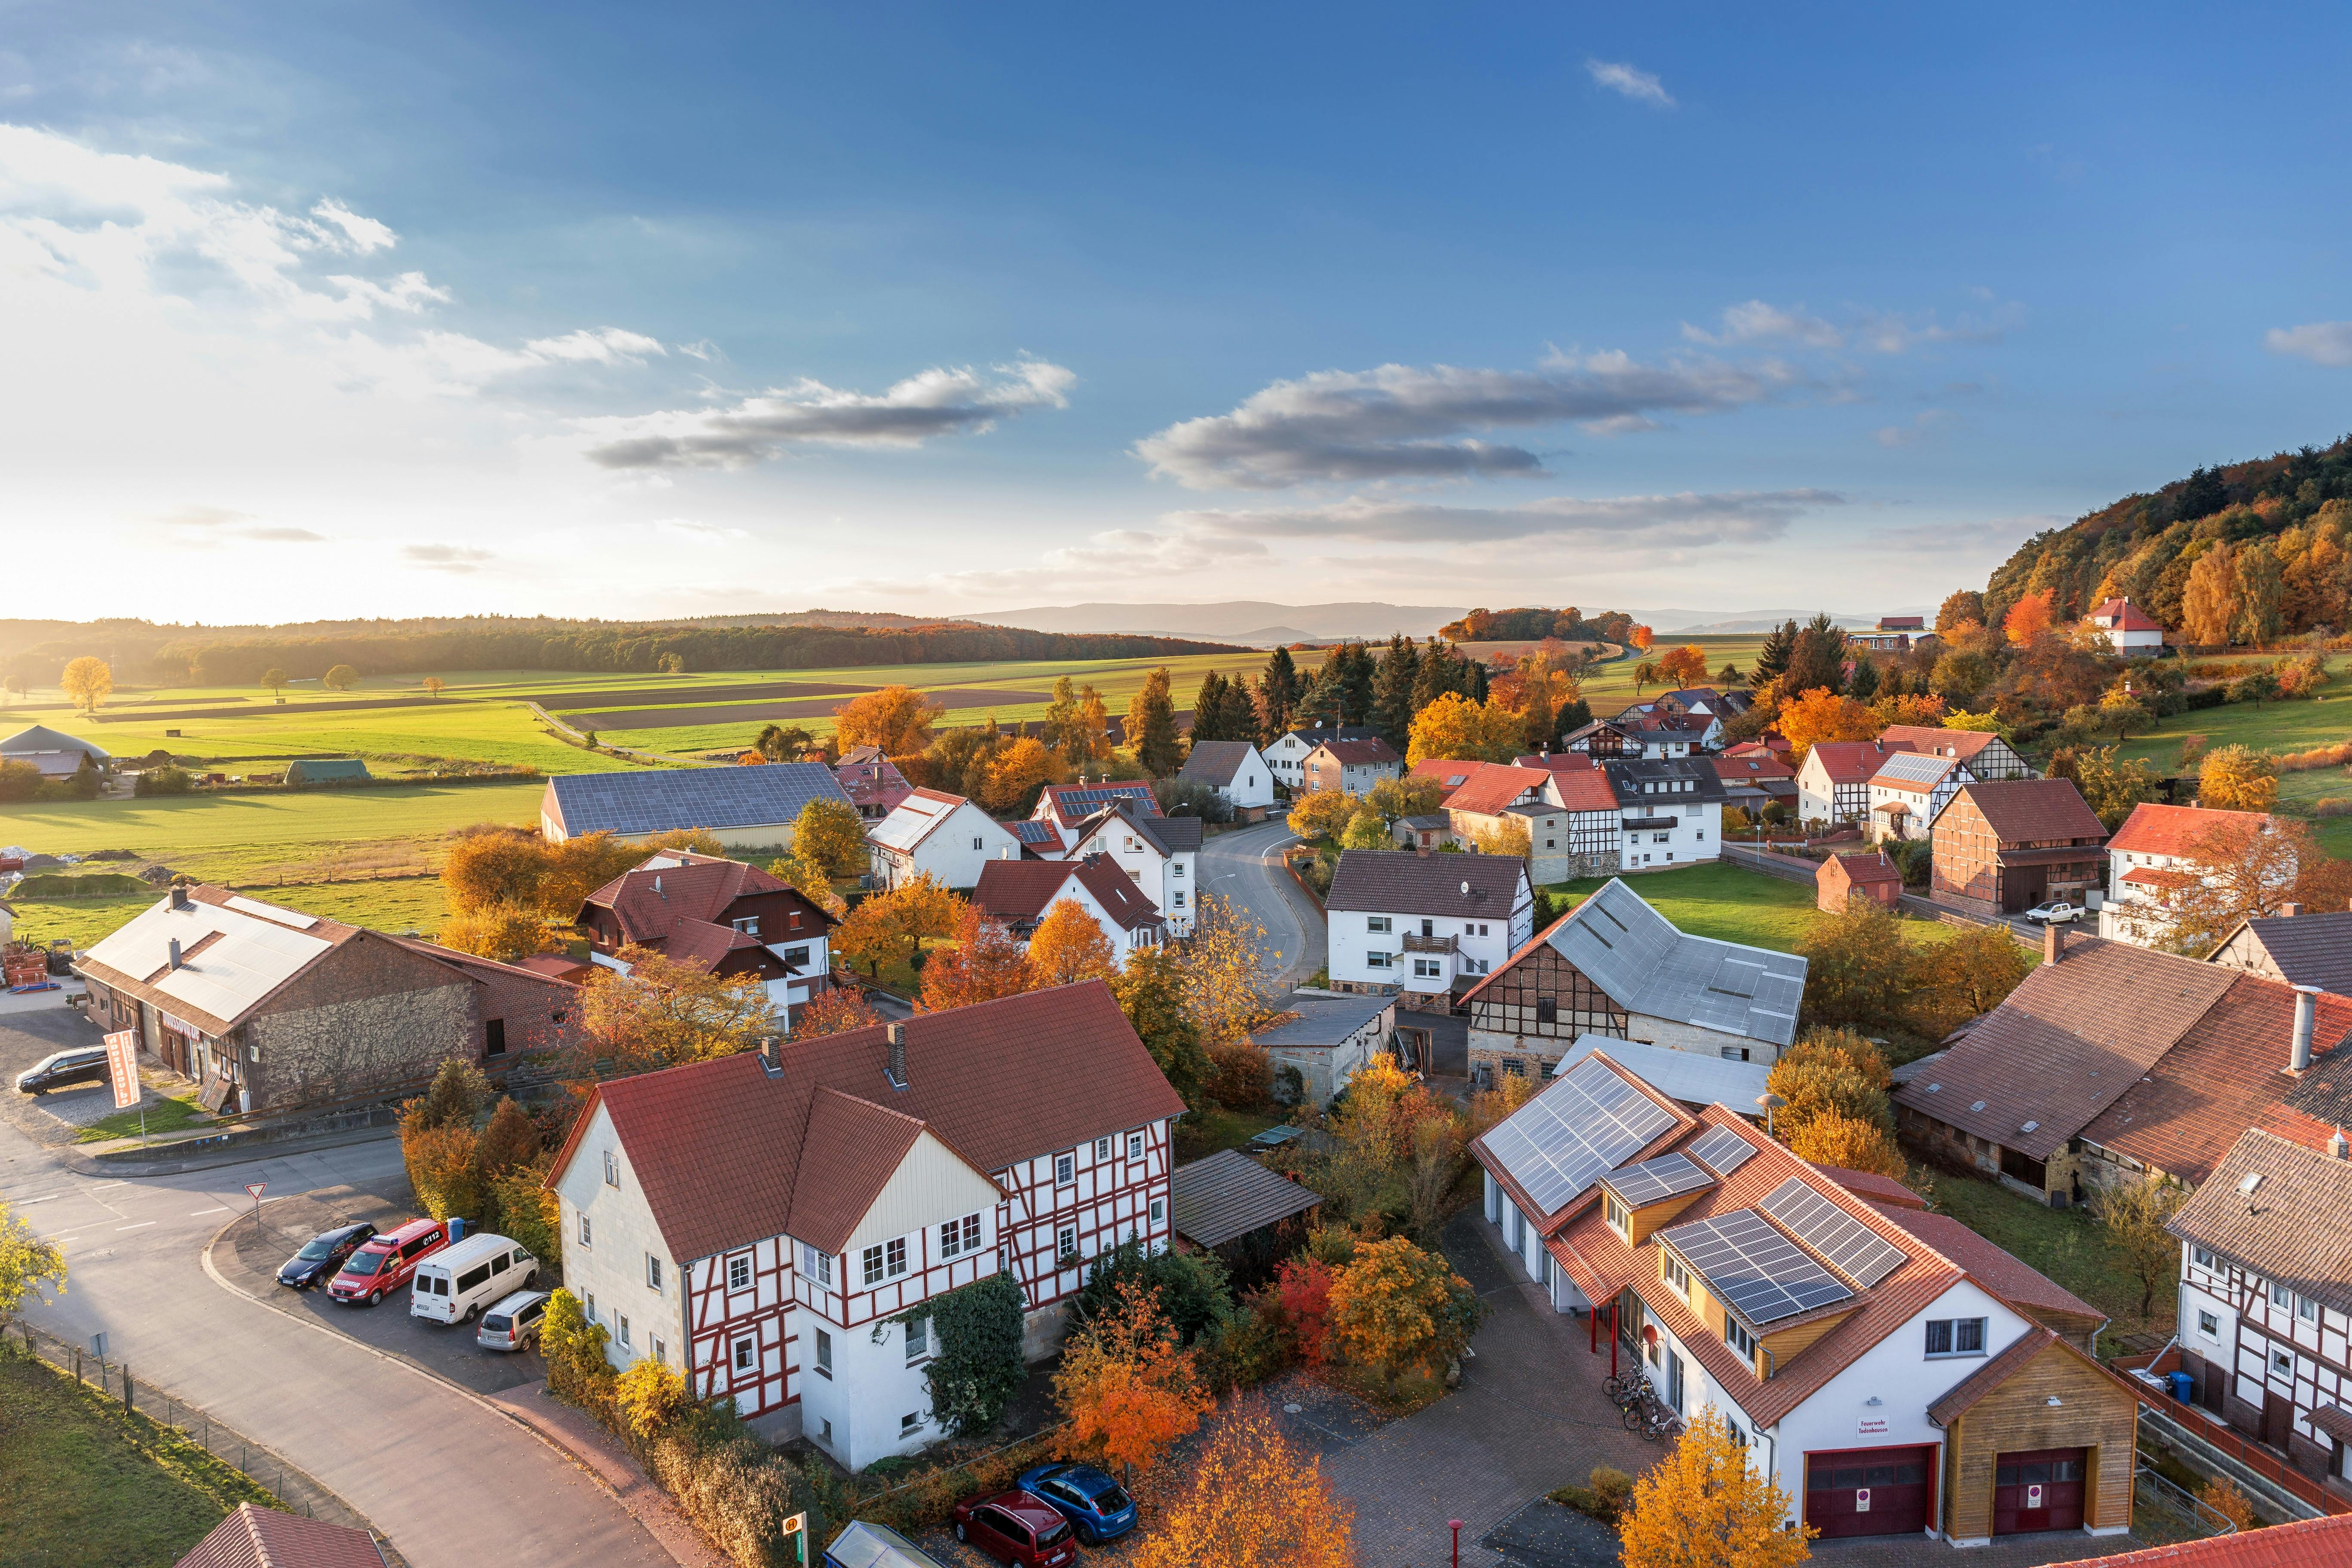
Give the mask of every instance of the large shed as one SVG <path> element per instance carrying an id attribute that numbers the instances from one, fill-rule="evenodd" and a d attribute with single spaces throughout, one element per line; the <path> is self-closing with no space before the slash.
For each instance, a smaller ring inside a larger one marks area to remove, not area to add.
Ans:
<path id="1" fill-rule="evenodd" d="M 602 830 L 625 842 L 641 842 L 670 830 L 708 829 L 727 844 L 749 848 L 789 850 L 798 814 L 813 799 L 832 799 L 855 807 L 832 771 L 821 763 L 805 763 L 562 775 L 551 777 L 543 793 L 541 823 L 543 837 L 552 843 Z"/>
<path id="2" fill-rule="evenodd" d="M 1309 1213 L 1320 1205 L 1322 1196 L 1298 1183 L 1272 1171 L 1236 1150 L 1227 1149 L 1172 1170 L 1171 1177 L 1173 1227 L 1180 1239 L 1201 1250 L 1213 1250 L 1237 1242 L 1257 1231 Z"/>

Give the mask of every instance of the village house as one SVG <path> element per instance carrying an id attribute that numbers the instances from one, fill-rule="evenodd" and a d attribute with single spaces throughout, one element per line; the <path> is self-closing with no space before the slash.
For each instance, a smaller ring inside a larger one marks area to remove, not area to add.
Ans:
<path id="1" fill-rule="evenodd" d="M 1740 808 L 1752 820 L 1759 819 L 1765 810 L 1777 804 L 1795 814 L 1799 803 L 1794 770 L 1765 746 L 1750 745 L 1717 755 L 1709 759 L 1724 788 L 1724 805 Z"/>
<path id="2" fill-rule="evenodd" d="M 1603 1052 L 1613 1065 L 1629 1072 L 1653 1089 L 1694 1112 L 1717 1103 L 1759 1124 L 1766 1115 L 1762 1098 L 1769 1091 L 1770 1064 L 1763 1061 L 1745 1060 L 1596 1035 L 1586 1035 L 1570 1042 L 1545 1077 L 1565 1076 L 1593 1053 Z"/>
<path id="3" fill-rule="evenodd" d="M 1348 850 L 1342 853 L 1326 900 L 1328 974 L 1332 989 L 1358 993 L 1395 991 L 1406 1010 L 1449 1012 L 1455 997 L 1501 963 L 1532 933 L 1533 899 L 1524 860 L 1516 856 L 1460 855 L 1427 856 L 1402 851 Z"/>
<path id="4" fill-rule="evenodd" d="M 546 1180 L 560 1200 L 564 1280 L 607 1332 L 606 1356 L 620 1368 L 651 1357 L 685 1373 L 694 1399 L 723 1399 L 772 1442 L 803 1436 L 852 1471 L 938 1440 L 924 1370 L 940 1350 L 935 1321 L 919 1309 L 945 1291 L 1006 1269 L 1023 1290 L 1029 1360 L 1051 1353 L 1088 1262 L 1129 1239 L 1157 1253 L 1170 1246 L 1169 1178 L 1173 1122 L 1185 1110 L 1102 983 L 1089 982 L 804 1040 L 767 1040 L 759 1050 L 604 1082 L 593 1089 Z"/>
<path id="5" fill-rule="evenodd" d="M 1485 1177 L 1484 1215 L 1502 1247 L 1560 1311 L 1586 1317 L 1589 1352 L 1630 1363 L 1678 1416 L 1717 1411 L 1753 1468 L 1791 1498 L 1790 1520 L 1831 1537 L 1929 1535 L 1960 1546 L 2036 1531 L 2123 1533 L 2132 1521 L 2137 1400 L 2078 1347 L 2082 1323 L 2100 1314 L 2016 1259 L 1907 1204 L 1872 1204 L 1719 1103 L 1692 1112 L 1601 1052 L 1590 1055 L 1470 1146 Z"/>
<path id="6" fill-rule="evenodd" d="M 1749 710 L 1753 705 L 1753 695 L 1748 691 L 1701 686 L 1664 692 L 1646 706 L 1654 710 L 1678 712 L 1696 718 L 1710 718 L 1719 721 L 1726 721 Z"/>
<path id="7" fill-rule="evenodd" d="M 2196 1405 L 2247 1436 L 2279 1451 L 2338 1496 L 2352 1497 L 2352 1380 L 2344 1352 L 2352 1325 L 2352 1145 L 2337 1131 L 2318 1150 L 2255 1127 L 2243 1131 L 2205 1184 L 2175 1214 L 2168 1227 L 2182 1242 L 2177 1342 Z"/>
<path id="8" fill-rule="evenodd" d="M 1822 742 L 1812 745 L 1796 770 L 1798 816 L 1801 821 L 1832 824 L 1860 823 L 1870 810 L 1869 782 L 1890 754 L 1916 750 L 1908 743 L 1878 742 Z"/>
<path id="9" fill-rule="evenodd" d="M 1508 958 L 1462 999 L 1471 1014 L 1468 1046 L 1472 1071 L 1542 1077 L 1581 1036 L 1626 1040 L 1731 1060 L 1769 1063 L 1793 1040 L 1808 962 L 1802 957 L 1683 933 L 1622 880 L 1613 879 Z"/>
<path id="10" fill-rule="evenodd" d="M 696 963 L 720 976 L 755 975 L 778 1013 L 778 1027 L 790 1027 L 791 1010 L 831 987 L 829 934 L 836 921 L 796 889 L 758 867 L 734 860 L 669 850 L 588 894 L 574 922 L 591 939 L 592 962 L 626 974 L 632 966 L 618 956 L 625 947 L 639 946 L 677 963 Z"/>
<path id="11" fill-rule="evenodd" d="M 2165 647 L 2162 626 L 2125 597 L 2105 600 L 2085 616 L 2085 626 L 2102 635 L 2113 653 L 2126 658 L 2160 656 Z"/>
<path id="12" fill-rule="evenodd" d="M 2214 949 L 2208 961 L 2294 985 L 2309 986 L 2336 995 L 2352 996 L 2352 912 L 2307 912 L 2300 903 L 2282 903 L 2275 915 L 2243 919 Z"/>
<path id="13" fill-rule="evenodd" d="M 844 753 L 833 767 L 833 773 L 846 796 L 867 822 L 877 822 L 887 816 L 913 790 L 898 768 L 877 745 L 862 744 Z"/>
<path id="14" fill-rule="evenodd" d="M 1633 725 L 1646 734 L 1675 731 L 1685 735 L 1691 752 L 1718 750 L 1723 741 L 1723 719 L 1732 716 L 1721 697 L 1702 688 L 1684 691 L 1671 692 L 1623 710 L 1617 717 L 1620 723 Z"/>
<path id="15" fill-rule="evenodd" d="M 207 885 L 182 886 L 81 954 L 74 966 L 90 992 L 89 1016 L 110 1031 L 134 1031 L 142 1051 L 165 1068 L 195 1081 L 205 1110 L 278 1110 L 383 1096 L 429 1081 L 444 1059 L 459 1058 L 499 1076 L 523 1054 L 567 1046 L 577 1037 L 576 986 L 523 969 L 313 916 Z"/>
<path id="16" fill-rule="evenodd" d="M 1817 908 L 1828 913 L 1843 913 L 1857 895 L 1889 909 L 1897 908 L 1903 890 L 1902 875 L 1883 849 L 1863 854 L 1833 854 L 1825 858 L 1816 873 Z"/>
<path id="17" fill-rule="evenodd" d="M 1873 842 L 1927 840 L 1930 823 L 1962 785 L 1978 781 L 1967 765 L 1954 758 L 1928 753 L 1906 752 L 1888 754 L 1871 776 L 1866 786 L 1867 811 L 1864 819 L 1865 837 Z"/>
<path id="18" fill-rule="evenodd" d="M 1557 847 L 1567 856 L 1555 876 L 1549 861 L 1537 868 L 1534 879 L 1540 884 L 1612 874 L 1622 868 L 1623 839 L 1616 790 L 1601 761 L 1588 752 L 1557 752 L 1518 757 L 1514 766 L 1544 770 L 1552 776 L 1545 799 L 1566 812 L 1565 835 Z M 1531 836 L 1532 850 L 1549 854 L 1554 847 L 1549 832 Z"/>
<path id="19" fill-rule="evenodd" d="M 1193 743 L 1179 777 L 1209 785 L 1235 814 L 1260 812 L 1276 799 L 1273 771 L 1253 744 L 1245 741 L 1198 741 Z"/>
<path id="20" fill-rule="evenodd" d="M 984 866 L 1007 855 L 1019 856 L 1023 847 L 1011 832 L 968 798 L 927 788 L 916 788 L 866 837 L 875 884 L 887 891 L 927 874 L 944 887 L 964 890 L 975 886 Z"/>
<path id="21" fill-rule="evenodd" d="M 1083 825 L 1113 803 L 1125 801 L 1139 815 L 1159 816 L 1162 812 L 1148 781 L 1101 781 L 1089 784 L 1082 778 L 1078 784 L 1045 787 L 1029 820 L 1045 825 L 1047 833 L 1033 837 L 1034 829 L 1022 835 L 1022 842 L 1034 852 L 1050 856 L 1070 853 L 1078 845 Z"/>
<path id="22" fill-rule="evenodd" d="M 1140 810 L 1131 798 L 1114 798 L 1078 826 L 1071 858 L 1103 856 L 1125 873 L 1166 920 L 1169 935 L 1182 939 L 1192 932 L 1199 888 L 1197 862 L 1204 834 L 1202 819 L 1188 816 L 1170 816 Z"/>
<path id="23" fill-rule="evenodd" d="M 1310 751 L 1300 765 L 1301 789 L 1306 792 L 1337 791 L 1361 797 L 1381 780 L 1399 777 L 1402 771 L 1402 760 L 1386 740 L 1376 735 L 1366 739 L 1325 741 Z"/>
<path id="24" fill-rule="evenodd" d="M 1327 1106 L 1374 1057 L 1385 1051 L 1397 1029 L 1397 998 L 1386 994 L 1317 996 L 1294 994 L 1281 1000 L 1282 1012 L 1271 1022 L 1253 1033 L 1253 1042 L 1265 1052 L 1278 1071 L 1286 1068 L 1298 1072 L 1303 1103 Z"/>
<path id="25" fill-rule="evenodd" d="M 2203 836 L 2251 822 L 2263 832 L 2276 831 L 2275 820 L 2266 815 L 2143 803 L 2137 805 L 2107 842 L 2105 894 L 2098 918 L 2099 936 L 2151 946 L 2166 941 L 2169 921 L 2167 897 L 2204 879 L 2208 867 L 2191 855 Z M 2271 885 L 2281 897 L 2292 889 L 2294 875 L 2293 856 L 2284 857 Z"/>
<path id="26" fill-rule="evenodd" d="M 1527 834 L 1529 875 L 1538 884 L 1566 880 L 1580 873 L 1571 869 L 1572 816 L 1555 787 L 1555 774 L 1549 770 L 1500 764 L 1430 760 L 1414 766 L 1415 777 L 1436 777 L 1447 791 L 1441 803 L 1449 826 L 1444 837 L 1465 847 L 1483 847 L 1496 854 L 1518 833 Z M 1614 827 L 1613 798 L 1605 819 Z"/>
<path id="27" fill-rule="evenodd" d="M 552 776 L 548 780 L 541 807 L 541 834 L 550 843 L 602 831 L 625 843 L 641 843 L 660 833 L 707 829 L 730 847 L 789 852 L 799 813 L 812 799 L 849 800 L 830 769 L 821 763 L 801 762 L 759 765 L 631 771 Z"/>
<path id="28" fill-rule="evenodd" d="M 1597 720 L 1561 736 L 1561 751 L 1589 753 L 1597 758 L 1676 758 L 1689 755 L 1708 732 L 1708 724 L 1693 722 L 1673 714 L 1644 715 L 1629 711 L 1612 719 Z"/>
<path id="29" fill-rule="evenodd" d="M 1962 731 L 1929 726 L 1892 725 L 1880 733 L 1878 743 L 1891 750 L 1905 750 L 1955 759 L 1965 764 L 1975 777 L 1981 780 L 2025 779 L 2040 776 L 2009 742 L 1992 731 Z"/>
<path id="30" fill-rule="evenodd" d="M 1628 872 L 1719 859 L 1721 851 L 1721 822 L 1725 788 L 1709 757 L 1677 756 L 1669 758 L 1602 760 L 1600 764 L 1618 805 L 1622 858 L 1616 869 Z"/>
<path id="31" fill-rule="evenodd" d="M 2105 884 L 2106 830 L 2070 779 L 1982 781 L 1962 785 L 1931 820 L 1932 866 L 1931 898 L 1969 913 L 1988 917 L 2019 913 L 2050 900 L 2063 899 L 2080 907 Z"/>
<path id="32" fill-rule="evenodd" d="M 1397 818 L 1391 828 L 1392 837 L 1399 847 L 1426 853 L 1450 846 L 1460 848 L 1460 844 L 1454 835 L 1452 818 L 1443 811 Z"/>
<path id="33" fill-rule="evenodd" d="M 1040 921 L 1057 902 L 1068 900 L 1093 920 L 1109 944 L 1115 964 L 1122 970 L 1132 952 L 1164 944 L 1167 922 L 1136 882 L 1106 856 L 1097 854 L 1076 859 L 1045 860 L 1008 857 L 984 864 L 971 899 L 982 917 L 1000 923 L 1025 947 Z"/>
<path id="34" fill-rule="evenodd" d="M 1304 764 L 1307 756 L 1319 745 L 1328 741 L 1362 741 L 1381 738 L 1378 730 L 1368 726 L 1325 726 L 1320 721 L 1304 729 L 1292 729 L 1260 750 L 1276 783 L 1291 795 L 1306 793 Z"/>
<path id="35" fill-rule="evenodd" d="M 2046 931 L 2043 962 L 1998 1006 L 1967 1027 L 1949 1047 L 1914 1064 L 1892 1095 L 1903 1134 L 2052 1207 L 2080 1206 L 2099 1185 L 2155 1175 L 2189 1188 L 2204 1184 L 2243 1129 L 2260 1126 L 2309 1147 L 2320 1147 L 2352 1113 L 2352 1080 L 2338 1082 L 2352 1059 L 2352 999 L 2100 938 L 2070 938 L 2062 927 Z"/>

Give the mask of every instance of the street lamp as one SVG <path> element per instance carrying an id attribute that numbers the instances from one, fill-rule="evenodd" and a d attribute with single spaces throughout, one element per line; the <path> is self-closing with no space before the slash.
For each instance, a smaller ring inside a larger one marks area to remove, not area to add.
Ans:
<path id="1" fill-rule="evenodd" d="M 1755 1102 L 1766 1110 L 1768 1121 L 1768 1136 L 1775 1136 L 1773 1126 L 1773 1110 L 1789 1103 L 1784 1098 L 1768 1090 L 1765 1094 L 1758 1097 Z"/>

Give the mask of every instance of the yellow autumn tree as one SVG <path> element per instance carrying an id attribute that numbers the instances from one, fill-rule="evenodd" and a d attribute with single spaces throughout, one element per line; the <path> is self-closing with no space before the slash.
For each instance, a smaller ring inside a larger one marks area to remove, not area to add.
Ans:
<path id="1" fill-rule="evenodd" d="M 1031 736 L 1013 741 L 988 763 L 982 803 L 992 812 L 1013 814 L 1029 810 L 1045 786 L 1060 782 L 1065 774 L 1061 759 L 1042 742 Z"/>
<path id="2" fill-rule="evenodd" d="M 1816 1163 L 1877 1173 L 1901 1182 L 1908 1177 L 1908 1167 L 1891 1136 L 1874 1122 L 1852 1117 L 1832 1108 L 1805 1121 L 1788 1140 L 1788 1147 L 1799 1157 Z"/>
<path id="3" fill-rule="evenodd" d="M 1282 954 L 1265 947 L 1266 929 L 1219 894 L 1196 893 L 1192 933 L 1180 950 L 1186 1006 L 1200 1028 L 1204 1043 L 1213 1047 L 1244 1038 L 1270 1013 L 1260 989 L 1264 971 Z"/>
<path id="4" fill-rule="evenodd" d="M 2277 790 L 2277 768 L 2274 759 L 2240 745 L 2227 745 L 2208 753 L 2199 769 L 2199 805 L 2209 809 L 2266 812 L 2275 805 Z"/>
<path id="5" fill-rule="evenodd" d="M 1524 719 L 1496 697 L 1477 704 L 1456 692 L 1444 692 L 1427 705 L 1412 721 L 1408 746 L 1408 764 L 1429 759 L 1470 760 L 1508 763 L 1520 753 L 1526 742 Z"/>
<path id="6" fill-rule="evenodd" d="M 2189 569 L 2181 599 L 2182 634 L 2191 645 L 2227 646 L 2240 613 L 2240 590 L 2234 555 L 2227 541 L 2217 541 Z"/>
<path id="7" fill-rule="evenodd" d="M 1136 1568 L 1191 1568 L 1213 1563 L 1223 1568 L 1349 1568 L 1353 1563 L 1352 1511 L 1320 1476 L 1318 1458 L 1295 1447 L 1263 1401 L 1253 1401 L 1225 1417 L 1186 1465 L 1180 1490 L 1167 1500 L 1151 1530 L 1143 1533 L 1129 1562 Z"/>
<path id="8" fill-rule="evenodd" d="M 60 678 L 60 687 L 79 709 L 93 714 L 113 689 L 113 678 L 108 662 L 92 656 L 81 656 L 67 664 Z"/>
<path id="9" fill-rule="evenodd" d="M 542 952 L 546 938 L 544 924 L 537 911 L 515 903 L 494 903 L 453 914 L 437 935 L 441 946 L 502 963 L 508 963 Z"/>
<path id="10" fill-rule="evenodd" d="M 929 700 L 908 686 L 893 684 L 858 696 L 835 709 L 835 739 L 843 752 L 862 744 L 875 744 L 890 757 L 920 751 L 929 743 L 930 727 L 945 713 L 945 705 Z"/>
<path id="11" fill-rule="evenodd" d="M 1782 1528 L 1792 1510 L 1792 1498 L 1749 1464 L 1748 1451 L 1732 1441 L 1720 1413 L 1709 1406 L 1691 1421 L 1668 1455 L 1637 1481 L 1620 1525 L 1622 1568 L 1790 1568 L 1811 1558 L 1808 1542 L 1819 1533 L 1808 1525 L 1791 1532 Z"/>
<path id="12" fill-rule="evenodd" d="M 1052 905 L 1032 935 L 1027 953 L 1034 984 L 1041 986 L 1062 985 L 1090 979 L 1108 979 L 1117 972 L 1116 957 L 1109 940 L 1094 916 L 1074 900 L 1064 897 Z"/>

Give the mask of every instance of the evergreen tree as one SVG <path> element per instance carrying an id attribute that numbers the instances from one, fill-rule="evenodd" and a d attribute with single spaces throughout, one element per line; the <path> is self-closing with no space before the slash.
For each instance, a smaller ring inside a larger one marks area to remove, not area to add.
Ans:
<path id="1" fill-rule="evenodd" d="M 1465 662 L 1451 646 L 1432 638 L 1420 656 L 1412 698 L 1412 709 L 1416 715 L 1446 691 L 1464 691 L 1467 684 Z"/>
<path id="2" fill-rule="evenodd" d="M 1843 689 L 1843 666 L 1847 651 L 1847 637 L 1829 615 L 1821 612 L 1798 633 L 1789 658 L 1783 689 L 1793 695 L 1821 688 L 1838 695 Z"/>
<path id="3" fill-rule="evenodd" d="M 1407 743 L 1416 707 L 1413 699 L 1421 661 L 1414 643 L 1396 634 L 1380 659 L 1374 680 L 1371 722 L 1402 755 Z"/>
<path id="4" fill-rule="evenodd" d="M 1338 649 L 1305 685 L 1292 716 L 1293 726 L 1310 731 L 1318 724 L 1328 731 L 1339 724 L 1342 709 L 1342 673 L 1338 659 Z"/>
<path id="5" fill-rule="evenodd" d="M 1219 672 L 1212 671 L 1203 676 L 1195 698 L 1192 735 L 1195 743 L 1205 741 L 1221 741 L 1240 738 L 1224 732 L 1226 678 Z"/>
<path id="6" fill-rule="evenodd" d="M 1128 744 L 1140 764 L 1154 777 L 1163 777 L 1174 772 L 1181 763 L 1169 669 L 1163 666 L 1150 672 L 1130 704 L 1127 727 Z"/>
<path id="7" fill-rule="evenodd" d="M 1484 662 L 1474 658 L 1466 661 L 1468 680 L 1464 694 L 1469 700 L 1483 705 L 1489 700 L 1489 679 L 1487 668 Z"/>
<path id="8" fill-rule="evenodd" d="M 1343 726 L 1362 726 L 1370 723 L 1372 716 L 1375 670 L 1372 656 L 1362 643 L 1353 643 L 1334 651 L 1334 662 L 1339 666 L 1339 699 Z"/>
<path id="9" fill-rule="evenodd" d="M 1845 694 L 1863 703 L 1869 703 L 1878 691 L 1882 681 L 1875 662 L 1865 655 L 1856 654 L 1853 674 L 1848 679 Z"/>
<path id="10" fill-rule="evenodd" d="M 1559 740 L 1593 722 L 1593 718 L 1589 701 L 1580 697 L 1562 708 L 1556 720 L 1554 742 L 1556 746 Z"/>
<path id="11" fill-rule="evenodd" d="M 1799 631 L 1797 624 L 1792 618 L 1769 634 L 1756 658 L 1750 679 L 1752 686 L 1759 689 L 1765 688 L 1784 672 L 1794 651 Z"/>
<path id="12" fill-rule="evenodd" d="M 1288 647 L 1277 647 L 1269 656 L 1258 686 L 1257 697 L 1263 734 L 1270 742 L 1292 727 L 1294 712 L 1301 697 L 1301 682 Z"/>
<path id="13" fill-rule="evenodd" d="M 1242 676 L 1225 679 L 1220 698 L 1220 715 L 1217 725 L 1222 739 L 1256 742 L 1260 740 L 1256 706 Z"/>

